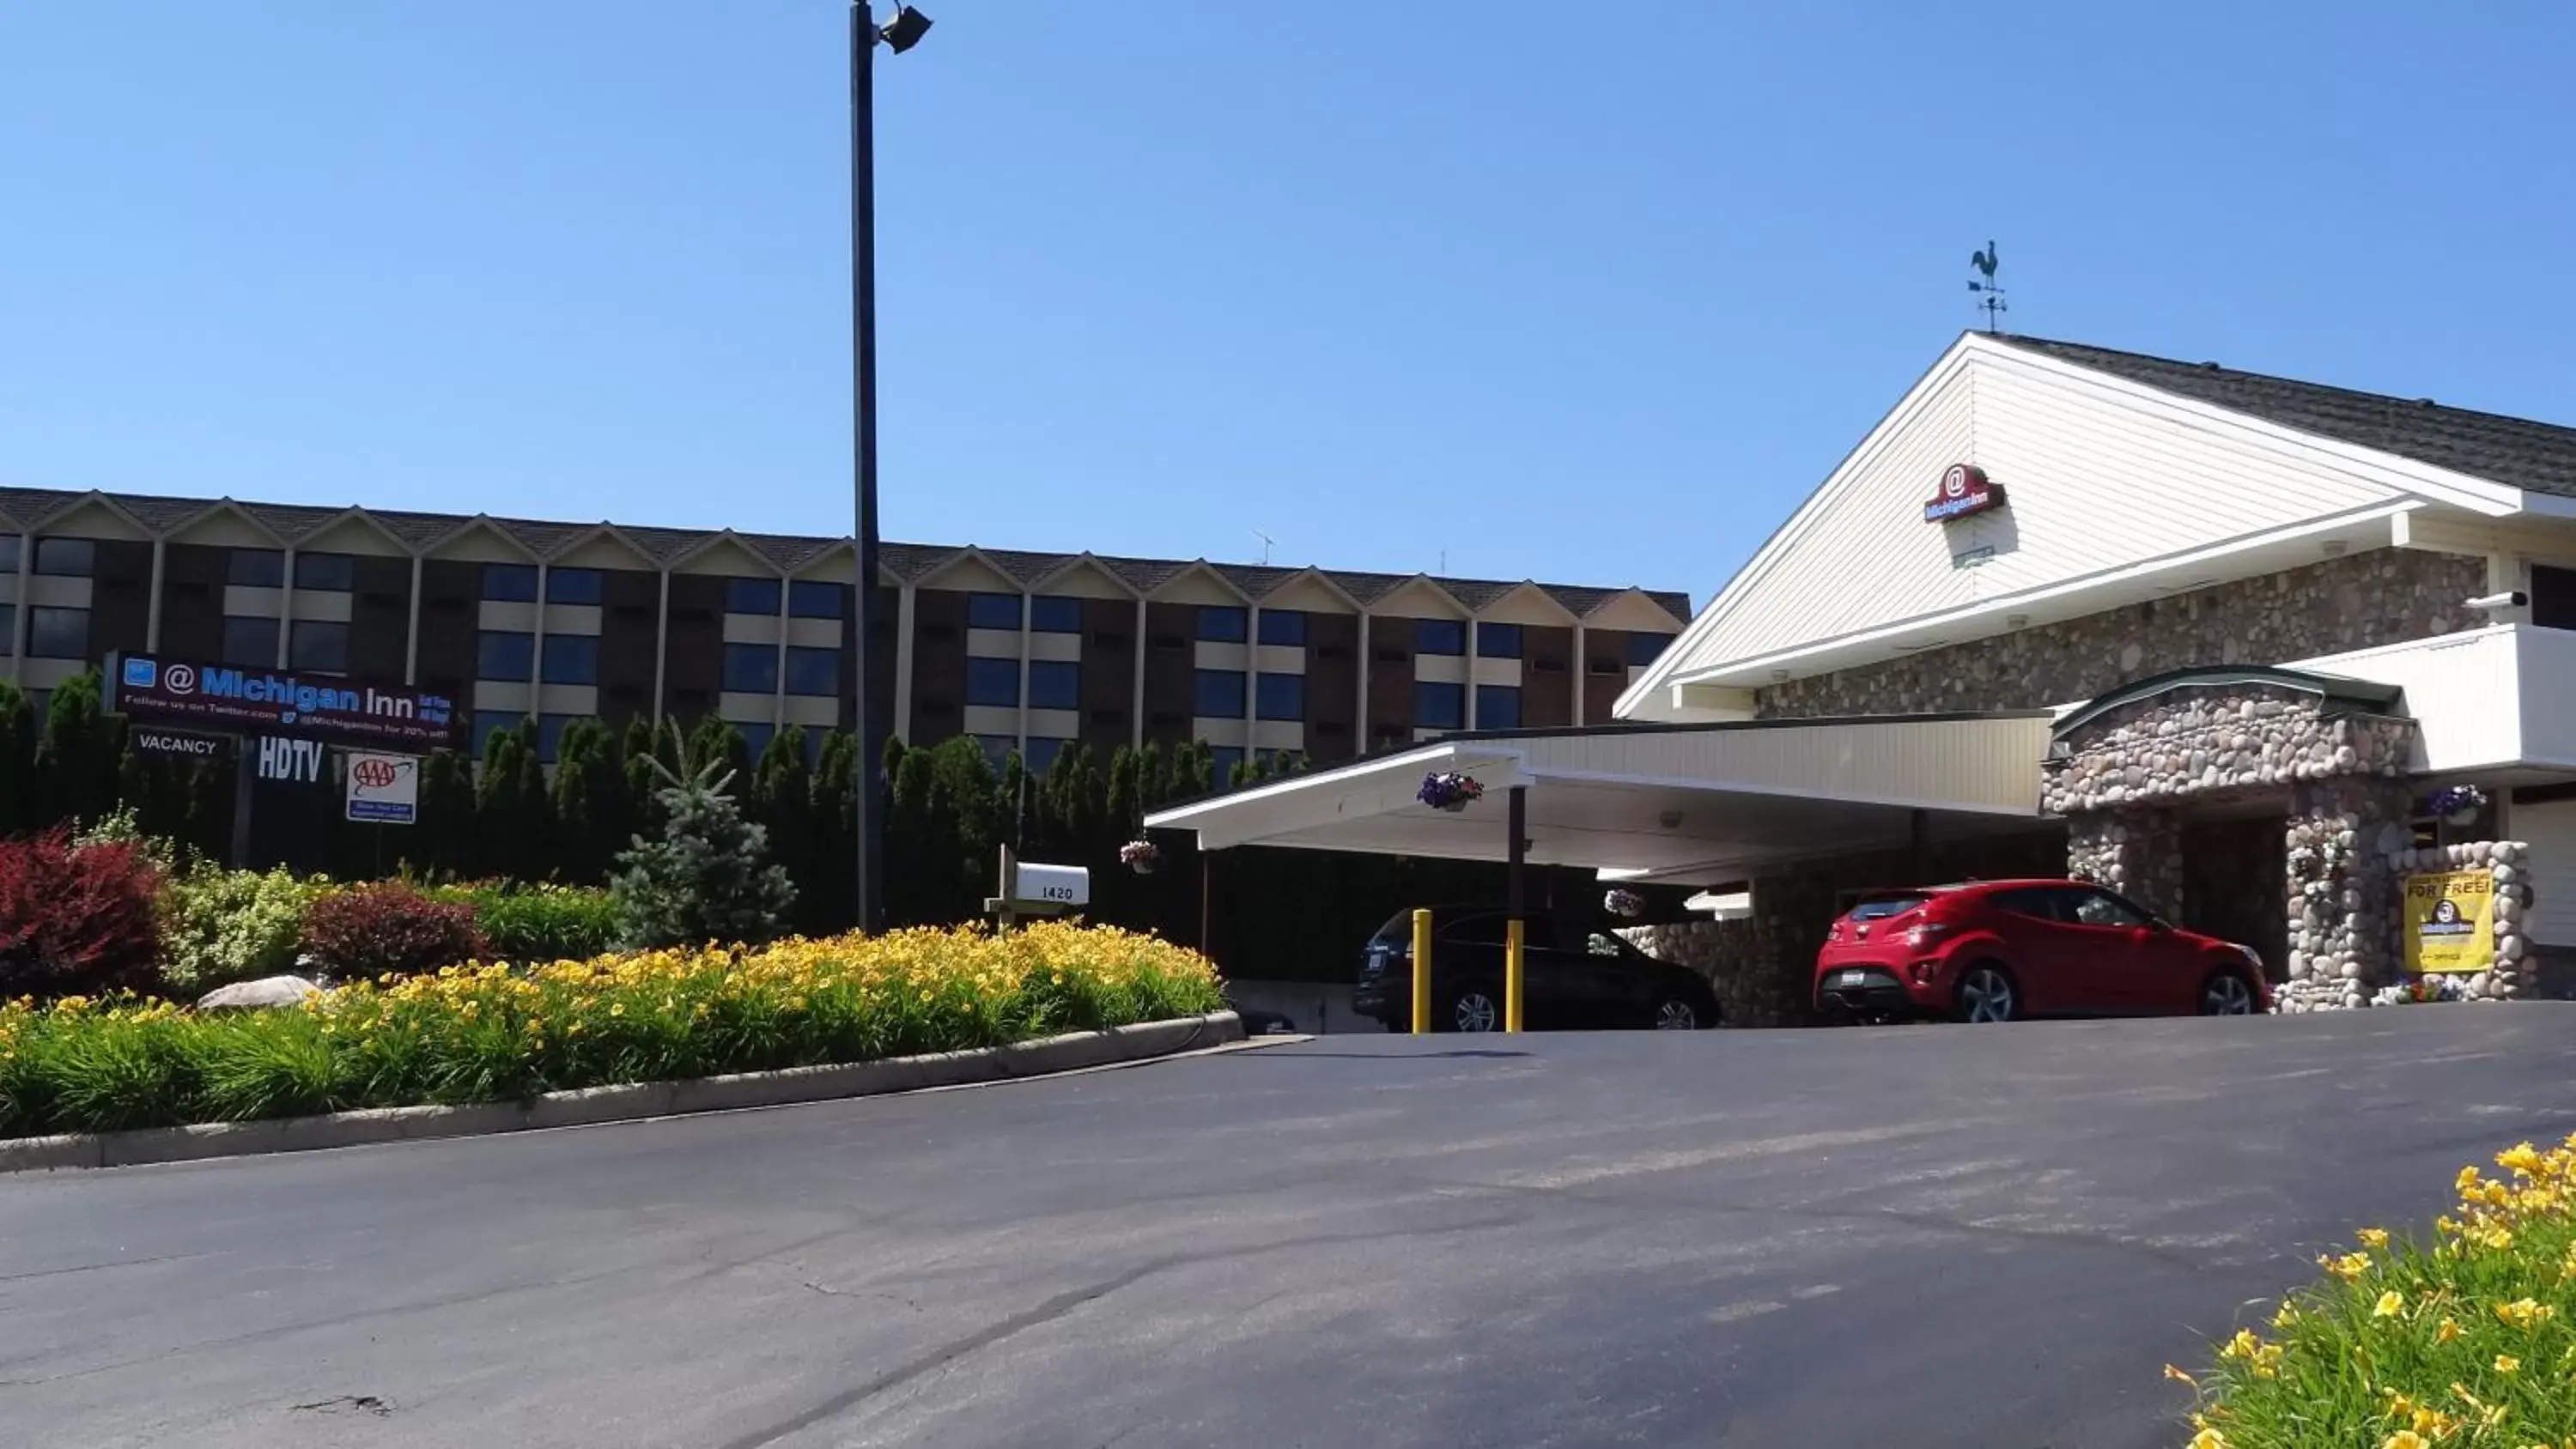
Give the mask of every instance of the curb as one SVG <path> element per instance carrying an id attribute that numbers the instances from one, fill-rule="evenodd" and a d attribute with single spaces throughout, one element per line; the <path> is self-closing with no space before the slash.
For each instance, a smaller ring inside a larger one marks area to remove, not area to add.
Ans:
<path id="1" fill-rule="evenodd" d="M 1245 1039 L 1239 1017 L 1230 1010 L 1204 1016 L 1144 1023 L 967 1051 L 684 1080 L 604 1086 L 542 1094 L 531 1101 L 372 1109 L 305 1117 L 0 1140 L 0 1172 L 128 1166 L 644 1120 L 689 1114 L 802 1104 L 930 1088 L 983 1084 L 1130 1063 Z"/>

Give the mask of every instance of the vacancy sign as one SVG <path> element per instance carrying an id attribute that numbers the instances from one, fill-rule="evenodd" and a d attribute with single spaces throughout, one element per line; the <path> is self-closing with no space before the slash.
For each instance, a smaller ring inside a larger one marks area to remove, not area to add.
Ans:
<path id="1" fill-rule="evenodd" d="M 417 815 L 419 760 L 413 757 L 353 752 L 347 758 L 345 817 L 350 821 L 383 824 L 416 824 Z"/>

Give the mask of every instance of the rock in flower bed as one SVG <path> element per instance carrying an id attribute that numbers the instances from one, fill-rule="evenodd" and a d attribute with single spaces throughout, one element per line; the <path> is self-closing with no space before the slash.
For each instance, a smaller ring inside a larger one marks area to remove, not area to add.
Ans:
<path id="1" fill-rule="evenodd" d="M 1067 1031 L 1202 1014 L 1224 1006 L 1213 967 L 1203 956 L 1155 938 L 1109 928 L 1049 923 L 998 937 L 976 928 L 623 954 L 528 968 L 462 965 L 380 986 L 361 983 L 311 995 L 296 1009 L 197 1014 L 163 1001 L 65 998 L 43 1009 L 24 1001 L 0 1007 L 0 1137 L 265 1118 L 371 1107 L 525 1099 L 552 1090 L 864 1060 L 996 1045 Z"/>
<path id="2" fill-rule="evenodd" d="M 2429 1242 L 2410 1241 L 2375 1228 L 2362 1231 L 2356 1250 L 2321 1257 L 2319 1284 L 2291 1295 L 2270 1319 L 2270 1335 L 2242 1329 L 2218 1349 L 2215 1370 L 2199 1379 L 2169 1367 L 2166 1375 L 2191 1386 L 2198 1397 L 2190 1449 L 2420 1449 L 2463 1444 L 2559 1449 L 2576 1443 L 2576 1135 L 2549 1152 L 2524 1143 L 2496 1157 L 2508 1178 L 2489 1178 L 2473 1165 L 2458 1174 L 2458 1215 L 2439 1218 Z"/>

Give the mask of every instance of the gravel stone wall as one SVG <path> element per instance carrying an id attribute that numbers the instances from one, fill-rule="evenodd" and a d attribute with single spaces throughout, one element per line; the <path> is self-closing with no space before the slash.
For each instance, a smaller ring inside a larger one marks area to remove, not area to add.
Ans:
<path id="1" fill-rule="evenodd" d="M 2417 726 L 2408 718 L 2352 715 L 2320 716 L 2314 695 L 2278 686 L 2250 684 L 2179 689 L 2125 706 L 2084 724 L 2059 742 L 2069 753 L 2051 761 L 2042 785 L 2042 808 L 2069 817 L 2124 806 L 2250 792 L 2298 781 L 2353 775 L 2396 778 L 2405 774 Z"/>
<path id="2" fill-rule="evenodd" d="M 2394 848 L 2407 842 L 2411 799 L 2405 783 L 2368 776 L 2294 782 L 2285 831 L 2285 863 L 2288 873 L 2289 980 L 2276 992 L 2276 1009 L 2284 1013 L 2368 1006 L 2374 993 L 2394 980 L 2401 968 L 2398 885 Z"/>
<path id="3" fill-rule="evenodd" d="M 2087 811 L 2069 816 L 2068 875 L 2101 884 L 2168 920 L 2179 919 L 2184 906 L 2181 825 L 2173 810 L 2152 808 L 2121 811 Z"/>
<path id="4" fill-rule="evenodd" d="M 2459 979 L 2461 994 L 2468 1000 L 2539 999 L 2555 982 L 2538 945 L 2529 937 L 2530 910 L 2534 900 L 2528 843 L 2516 841 L 2491 841 L 2405 849 L 2391 853 L 2389 866 L 2395 876 L 2488 868 L 2494 883 L 2493 952 L 2488 970 Z M 2402 940 L 2393 945 L 2402 952 Z"/>

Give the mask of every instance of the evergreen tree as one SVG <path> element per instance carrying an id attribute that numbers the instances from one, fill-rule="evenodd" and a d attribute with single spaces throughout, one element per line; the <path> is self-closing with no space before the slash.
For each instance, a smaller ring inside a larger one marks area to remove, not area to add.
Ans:
<path id="1" fill-rule="evenodd" d="M 558 741 L 555 773 L 550 789 L 557 867 L 567 882 L 589 884 L 602 880 L 626 837 L 625 812 L 621 806 L 624 787 L 615 738 L 604 723 L 591 717 L 568 721 Z"/>
<path id="2" fill-rule="evenodd" d="M 523 720 L 519 729 L 494 729 L 487 742 L 476 785 L 476 849 L 467 874 L 535 879 L 545 855 L 540 811 L 544 801 L 542 767 L 536 758 L 533 722 Z"/>
<path id="3" fill-rule="evenodd" d="M 36 765 L 40 821 L 94 820 L 113 808 L 116 798 L 118 760 L 122 745 L 122 724 L 103 712 L 98 671 L 90 668 L 53 690 Z"/>
<path id="4" fill-rule="evenodd" d="M 1108 773 L 1104 806 L 1112 834 L 1120 835 L 1122 843 L 1140 829 L 1145 808 L 1142 795 L 1143 774 L 1141 753 L 1132 747 L 1122 746 L 1113 752 Z"/>
<path id="5" fill-rule="evenodd" d="M 478 803 L 471 763 L 454 749 L 433 750 L 422 762 L 417 822 L 410 845 L 411 864 L 424 874 L 470 874 Z"/>
<path id="6" fill-rule="evenodd" d="M 710 764 L 719 766 L 719 778 L 731 782 L 723 788 L 746 793 L 751 785 L 751 759 L 747 741 L 735 724 L 711 713 L 701 719 L 688 739 L 685 754 L 686 769 L 674 773 L 690 775 Z"/>
<path id="7" fill-rule="evenodd" d="M 1015 750 L 1005 755 L 997 784 L 996 801 L 1004 823 L 1000 839 L 1010 842 L 1016 851 L 1027 852 L 1031 808 L 1029 778 L 1022 756 Z"/>
<path id="8" fill-rule="evenodd" d="M 33 711 L 24 693 L 14 684 L 0 680 L 0 837 L 35 827 L 38 807 L 34 785 L 36 774 L 37 732 Z"/>
<path id="9" fill-rule="evenodd" d="M 667 720 L 656 722 L 637 715 L 628 725 L 622 759 L 624 833 L 620 838 L 621 844 L 638 836 L 658 837 L 664 823 L 656 794 L 660 781 L 653 764 L 657 761 L 675 774 L 679 768 L 677 725 Z"/>
<path id="10" fill-rule="evenodd" d="M 795 891 L 784 869 L 767 860 L 768 836 L 759 824 L 746 820 L 732 796 L 720 761 L 711 760 L 684 778 L 665 771 L 660 798 L 667 823 L 659 841 L 640 841 L 619 857 L 620 872 L 612 883 L 622 945 L 635 948 L 764 941 L 778 935 L 794 905 Z"/>
<path id="11" fill-rule="evenodd" d="M 817 932 L 845 930 L 856 924 L 855 900 L 857 867 L 855 775 L 860 749 L 853 732 L 836 730 L 825 736 L 811 780 L 808 813 L 813 841 L 809 856 L 816 862 L 816 882 L 804 902 L 805 918 Z M 891 894 L 902 847 L 891 820 L 880 821 L 889 857 L 886 864 L 887 891 Z M 899 749 L 890 753 L 897 761 L 906 758 Z"/>
<path id="12" fill-rule="evenodd" d="M 772 853 L 796 884 L 800 899 L 811 900 L 822 874 L 814 854 L 811 779 L 806 760 L 804 729 L 792 724 L 774 733 L 758 760 L 750 794 L 752 816 L 766 829 Z"/>

